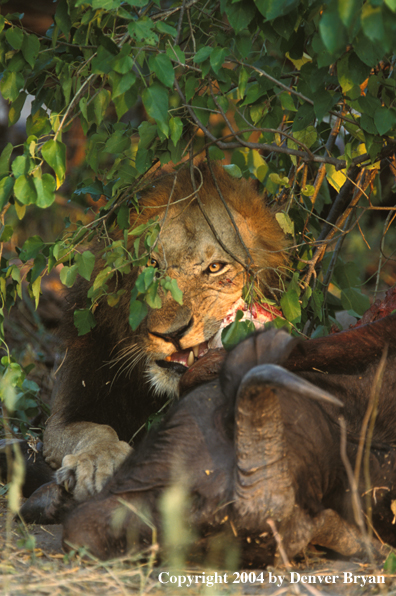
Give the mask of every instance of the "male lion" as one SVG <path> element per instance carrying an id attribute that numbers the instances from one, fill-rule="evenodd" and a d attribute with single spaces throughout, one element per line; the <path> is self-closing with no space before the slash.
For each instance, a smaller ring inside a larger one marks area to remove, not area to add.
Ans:
<path id="1" fill-rule="evenodd" d="M 195 189 L 187 168 L 164 176 L 142 195 L 140 214 L 131 214 L 132 226 L 143 224 L 158 215 L 161 226 L 157 250 L 150 255 L 148 263 L 175 280 L 183 293 L 183 306 L 179 305 L 168 292 L 160 291 L 161 309 L 149 309 L 148 314 L 135 332 L 128 324 L 130 295 L 137 277 L 143 268 L 135 268 L 130 274 L 118 275 L 113 285 L 126 290 L 117 307 L 110 307 L 105 299 L 100 301 L 95 311 L 97 325 L 89 334 L 79 337 L 73 323 L 73 313 L 76 308 L 85 308 L 89 283 L 81 279 L 69 293 L 69 309 L 64 318 L 63 333 L 67 353 L 57 381 L 51 414 L 44 436 L 44 456 L 51 467 L 57 469 L 57 481 L 73 492 L 76 500 L 83 500 L 98 491 L 131 450 L 128 442 L 147 419 L 169 396 L 177 396 L 180 377 L 189 365 L 208 351 L 208 342 L 219 330 L 225 317 L 241 297 L 248 270 L 256 276 L 256 283 L 263 293 L 278 283 L 279 270 L 285 262 L 285 238 L 271 212 L 249 181 L 231 179 L 221 166 L 212 167 L 218 187 L 207 164 L 194 167 Z M 131 246 L 136 237 L 131 236 Z M 223 196 L 228 208 L 223 205 Z"/>

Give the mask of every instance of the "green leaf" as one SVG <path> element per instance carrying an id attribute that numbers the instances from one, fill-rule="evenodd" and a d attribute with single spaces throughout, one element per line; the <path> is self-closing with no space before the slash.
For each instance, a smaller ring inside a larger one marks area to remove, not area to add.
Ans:
<path id="1" fill-rule="evenodd" d="M 135 331 L 146 316 L 148 312 L 147 305 L 139 300 L 131 300 L 130 307 L 129 319 L 129 323 L 133 331 Z"/>
<path id="2" fill-rule="evenodd" d="M 396 570 L 396 553 L 392 550 L 387 557 L 383 565 L 385 571 L 390 574 L 394 574 Z M 395 12 L 396 10 L 396 5 L 395 7 Z"/>
<path id="3" fill-rule="evenodd" d="M 25 262 L 30 259 L 34 259 L 45 246 L 44 242 L 39 236 L 35 235 L 27 239 L 23 245 L 21 252 L 19 256 L 22 261 Z"/>
<path id="4" fill-rule="evenodd" d="M 207 107 L 207 97 L 203 96 L 195 96 L 192 103 L 193 110 L 196 116 L 199 120 L 204 127 L 209 123 L 210 111 Z"/>
<path id="5" fill-rule="evenodd" d="M 225 155 L 223 151 L 219 149 L 216 145 L 211 145 L 208 150 L 209 152 L 209 156 L 211 160 L 217 160 L 222 161 L 225 157 Z"/>
<path id="6" fill-rule="evenodd" d="M 151 57 L 149 62 L 151 70 L 153 70 L 161 83 L 170 88 L 174 87 L 173 86 L 175 75 L 172 63 L 168 56 L 165 54 L 159 54 Z"/>
<path id="7" fill-rule="evenodd" d="M 383 49 L 381 44 L 372 42 L 361 32 L 359 32 L 354 41 L 354 49 L 356 53 L 362 62 L 371 67 L 374 67 L 382 59 L 383 55 Z"/>
<path id="8" fill-rule="evenodd" d="M 361 0 L 338 0 L 338 13 L 342 22 L 347 28 L 351 25 L 354 18 L 358 12 L 361 5 Z"/>
<path id="9" fill-rule="evenodd" d="M 300 106 L 294 118 L 293 127 L 292 126 L 293 134 L 304 129 L 315 119 L 315 115 L 313 106 L 307 103 L 305 103 Z"/>
<path id="10" fill-rule="evenodd" d="M 360 120 L 360 125 L 363 130 L 373 135 L 377 134 L 377 127 L 376 127 L 373 119 L 369 114 L 365 113 L 363 113 Z"/>
<path id="11" fill-rule="evenodd" d="M 314 126 L 308 126 L 301 130 L 295 131 L 293 135 L 296 140 L 299 141 L 309 148 L 314 144 L 317 138 L 317 132 Z M 287 142 L 287 146 L 296 149 L 303 150 L 302 146 L 288 138 Z"/>
<path id="12" fill-rule="evenodd" d="M 314 314 L 319 320 L 320 321 L 322 321 L 323 317 L 323 310 L 322 310 L 324 298 L 323 293 L 318 289 L 316 289 L 313 293 L 311 302 Z"/>
<path id="13" fill-rule="evenodd" d="M 46 266 L 46 259 L 43 254 L 39 253 L 37 256 L 34 260 L 34 264 L 30 272 L 30 283 L 34 283 L 41 273 L 42 273 Z"/>
<path id="14" fill-rule="evenodd" d="M 217 75 L 224 62 L 226 57 L 228 54 L 228 48 L 224 48 L 216 47 L 213 51 L 210 56 L 210 63 L 212 68 L 216 75 Z"/>
<path id="15" fill-rule="evenodd" d="M 4 99 L 12 101 L 16 100 L 21 89 L 24 85 L 24 78 L 22 74 L 18 72 L 8 71 L 6 70 L 0 83 L 0 90 L 2 95 Z"/>
<path id="16" fill-rule="evenodd" d="M 17 123 L 20 117 L 21 111 L 25 103 L 27 95 L 25 92 L 20 92 L 17 99 L 13 101 L 9 109 L 8 116 L 8 125 L 11 126 Z"/>
<path id="17" fill-rule="evenodd" d="M 242 177 L 242 173 L 239 167 L 235 164 L 231 164 L 227 165 L 224 165 L 223 167 L 229 175 L 235 178 L 240 178 Z"/>
<path id="18" fill-rule="evenodd" d="M 21 175 L 16 179 L 14 187 L 14 193 L 17 199 L 24 205 L 33 204 L 37 202 L 37 194 L 33 179 L 31 176 Z"/>
<path id="19" fill-rule="evenodd" d="M 132 37 L 133 37 L 139 42 L 143 42 L 149 45 L 153 46 L 157 44 L 158 40 L 158 35 L 153 31 L 154 25 L 151 19 L 145 18 L 144 17 L 132 22 L 128 26 L 128 31 Z"/>
<path id="20" fill-rule="evenodd" d="M 118 130 L 112 134 L 108 139 L 103 150 L 105 152 L 112 153 L 116 154 L 121 153 L 131 147 L 131 140 L 129 136 L 125 134 L 125 130 Z"/>
<path id="21" fill-rule="evenodd" d="M 359 289 L 353 288 L 348 288 L 341 291 L 341 304 L 344 309 L 349 311 L 352 315 L 362 316 L 370 307 L 370 302 L 367 296 L 363 295 Z"/>
<path id="22" fill-rule="evenodd" d="M 17 178 L 22 175 L 27 175 L 34 167 L 34 163 L 30 156 L 25 154 L 20 156 L 16 157 L 12 163 L 11 168 L 15 178 Z"/>
<path id="23" fill-rule="evenodd" d="M 24 37 L 23 30 L 17 27 L 13 27 L 8 29 L 7 28 L 5 35 L 8 42 L 14 50 L 20 50 L 22 46 Z"/>
<path id="24" fill-rule="evenodd" d="M 396 0 L 384 0 L 386 5 L 394 12 L 396 12 Z"/>
<path id="25" fill-rule="evenodd" d="M 170 291 L 173 298 L 178 304 L 183 305 L 183 293 L 179 288 L 177 282 L 177 280 L 173 278 L 168 277 L 164 279 L 166 280 L 161 280 L 161 284 L 162 284 L 165 290 Z"/>
<path id="26" fill-rule="evenodd" d="M 293 222 L 288 214 L 283 212 L 280 212 L 275 215 L 277 221 L 279 225 L 282 229 L 285 234 L 288 234 L 293 235 L 294 233 L 294 222 Z"/>
<path id="27" fill-rule="evenodd" d="M 129 229 L 130 225 L 130 211 L 126 203 L 123 203 L 119 209 L 118 211 L 117 218 L 117 223 L 121 230 L 124 230 Z"/>
<path id="28" fill-rule="evenodd" d="M 238 33 L 247 27 L 252 21 L 256 14 L 256 10 L 253 2 L 244 2 L 246 1 L 226 5 L 225 11 L 229 22 L 235 33 Z M 258 2 L 257 7 L 260 11 L 260 2 Z"/>
<path id="29" fill-rule="evenodd" d="M 320 34 L 324 44 L 328 51 L 332 54 L 345 48 L 347 40 L 346 35 L 345 28 L 340 18 L 335 5 L 330 8 L 327 8 L 322 16 L 319 25 Z"/>
<path id="30" fill-rule="evenodd" d="M 55 20 L 56 24 L 65 36 L 69 36 L 68 35 L 72 26 L 70 17 L 68 13 L 68 6 L 66 0 L 58 0 L 56 7 Z"/>
<path id="31" fill-rule="evenodd" d="M 385 108 L 386 107 L 382 107 L 377 109 L 374 115 L 374 122 L 377 130 L 380 135 L 384 135 L 390 131 L 396 122 L 396 114 L 393 110 Z"/>
<path id="32" fill-rule="evenodd" d="M 352 261 L 345 263 L 341 261 L 334 267 L 333 282 L 341 289 L 355 287 L 359 284 L 360 280 L 359 270 L 358 269 L 355 262 Z"/>
<path id="33" fill-rule="evenodd" d="M 169 131 L 167 123 L 168 117 L 168 104 L 169 100 L 168 96 L 168 92 L 163 86 L 158 83 L 154 83 L 151 87 L 145 89 L 142 94 L 143 103 L 149 116 L 154 119 L 161 128 L 166 137 Z"/>
<path id="34" fill-rule="evenodd" d="M 21 221 L 24 217 L 26 213 L 26 205 L 21 204 L 18 200 L 16 200 L 14 205 L 16 214 L 19 220 Z M 0 280 L 1 282 L 1 278 L 0 276 Z"/>
<path id="35" fill-rule="evenodd" d="M 178 117 L 174 118 L 170 118 L 169 122 L 169 126 L 171 139 L 174 145 L 176 145 L 180 138 L 182 134 L 183 130 L 183 125 L 182 120 Z"/>
<path id="36" fill-rule="evenodd" d="M 152 284 L 145 295 L 144 299 L 149 306 L 154 309 L 158 309 L 162 307 L 162 302 L 160 297 L 158 293 L 158 288 L 159 282 L 158 280 Z"/>
<path id="37" fill-rule="evenodd" d="M 147 230 L 155 224 L 154 220 L 149 220 L 149 222 L 140 225 L 134 228 L 130 231 L 128 235 L 138 236 L 142 236 L 143 232 Z"/>
<path id="38" fill-rule="evenodd" d="M 314 105 L 314 111 L 317 118 L 320 122 L 326 116 L 333 106 L 340 98 L 340 94 L 332 94 L 325 90 L 321 89 L 314 93 L 313 97 Z"/>
<path id="39" fill-rule="evenodd" d="M 193 58 L 194 62 L 198 64 L 204 62 L 211 54 L 213 50 L 213 48 L 209 46 L 202 46 L 198 51 Z"/>
<path id="40" fill-rule="evenodd" d="M 53 176 L 49 174 L 44 174 L 40 177 L 38 176 L 33 178 L 34 187 L 35 187 L 37 195 L 37 199 L 36 203 L 38 207 L 42 208 L 46 208 L 53 204 L 55 197 L 55 191 L 56 185 L 55 180 Z"/>
<path id="41" fill-rule="evenodd" d="M 281 104 L 283 109 L 286 110 L 294 112 L 298 111 L 294 104 L 293 98 L 292 97 L 289 93 L 285 92 L 282 92 L 280 96 Z"/>
<path id="42" fill-rule="evenodd" d="M 373 6 L 369 3 L 363 4 L 361 19 L 363 31 L 367 38 L 373 42 L 379 41 L 383 43 L 385 36 L 385 31 L 382 14 L 382 8 L 379 6 Z"/>
<path id="43" fill-rule="evenodd" d="M 185 91 L 186 101 L 188 102 L 194 97 L 197 85 L 198 85 L 198 81 L 197 80 L 194 76 L 189 76 L 191 77 L 188 77 L 186 82 L 185 85 Z"/>
<path id="44" fill-rule="evenodd" d="M 109 77 L 112 85 L 112 98 L 113 100 L 121 95 L 127 91 L 135 84 L 136 80 L 136 76 L 134 72 L 130 72 L 122 76 L 114 73 L 113 77 Z M 88 118 L 85 116 L 86 120 Z"/>
<path id="45" fill-rule="evenodd" d="M 33 34 L 25 35 L 23 41 L 22 48 L 22 52 L 23 56 L 30 66 L 34 68 L 36 61 L 40 48 L 40 42 L 37 36 Z"/>
<path id="46" fill-rule="evenodd" d="M 136 281 L 135 286 L 139 293 L 145 293 L 154 281 L 156 273 L 156 268 L 149 266 L 144 269 L 139 275 Z"/>
<path id="47" fill-rule="evenodd" d="M 147 149 L 155 138 L 157 134 L 157 128 L 154 124 L 145 121 L 140 124 L 138 130 L 140 139 L 139 144 L 139 149 Z"/>
<path id="48" fill-rule="evenodd" d="M 66 171 L 66 145 L 62 142 L 54 139 L 50 139 L 43 145 L 42 150 L 42 155 L 44 159 L 50 166 L 55 172 L 57 180 L 57 184 L 56 188 L 58 189 L 63 182 L 65 177 Z"/>
<path id="49" fill-rule="evenodd" d="M 339 192 L 341 188 L 347 179 L 346 177 L 345 170 L 336 170 L 335 166 L 326 163 L 326 177 L 329 183 Z"/>
<path id="50" fill-rule="evenodd" d="M 91 276 L 94 268 L 95 262 L 95 257 L 93 253 L 87 250 L 82 253 L 75 255 L 75 261 L 77 265 L 78 272 L 82 277 L 88 281 L 90 281 Z"/>
<path id="51" fill-rule="evenodd" d="M 96 326 L 96 321 L 94 316 L 92 312 L 88 309 L 84 309 L 82 310 L 76 310 L 74 313 L 74 324 L 78 331 L 79 336 L 83 335 L 87 333 Z"/>
<path id="52" fill-rule="evenodd" d="M 255 0 L 255 3 L 258 9 L 265 18 L 269 20 L 272 20 L 278 17 L 285 15 L 295 8 L 296 8 L 299 3 L 299 0 Z"/>
<path id="53" fill-rule="evenodd" d="M 13 146 L 11 143 L 7 143 L 7 144 L 1 153 L 0 158 L 0 177 L 2 177 L 9 174 L 10 170 L 9 164 L 11 155 L 13 150 Z"/>
<path id="54" fill-rule="evenodd" d="M 0 239 L 1 242 L 7 242 L 11 239 L 14 232 L 13 226 L 9 225 L 5 225 L 1 230 Z"/>
<path id="55" fill-rule="evenodd" d="M 51 125 L 49 121 L 48 113 L 44 109 L 40 108 L 38 111 L 31 115 L 27 118 L 26 129 L 27 136 L 35 136 L 39 137 L 49 133 L 51 130 Z"/>
<path id="56" fill-rule="evenodd" d="M 236 314 L 235 321 L 229 325 L 224 328 L 221 335 L 222 344 L 226 350 L 230 350 L 252 333 L 255 331 L 254 324 L 250 321 L 240 321 L 244 314 L 242 310 L 238 310 Z"/>
<path id="57" fill-rule="evenodd" d="M 166 52 L 171 61 L 178 60 L 181 64 L 185 65 L 185 53 L 181 50 L 179 46 L 175 46 L 167 45 L 166 50 Z"/>
<path id="58" fill-rule="evenodd" d="M 112 62 L 112 70 L 118 73 L 123 75 L 131 72 L 134 65 L 134 61 L 130 55 L 125 55 L 121 54 L 114 58 Z M 128 45 L 123 47 L 128 48 Z"/>
<path id="59" fill-rule="evenodd" d="M 244 67 L 239 68 L 238 87 L 239 96 L 242 100 L 245 95 L 245 91 L 249 76 L 247 72 Z"/>
<path id="60" fill-rule="evenodd" d="M 97 74 L 105 74 L 109 73 L 112 69 L 112 63 L 114 57 L 112 53 L 102 46 L 98 46 L 97 54 L 92 61 L 92 71 Z"/>
<path id="61" fill-rule="evenodd" d="M 282 311 L 286 319 L 295 325 L 301 322 L 301 305 L 299 301 L 299 296 L 295 289 L 289 288 L 287 292 L 283 294 L 281 299 L 280 304 Z"/>
<path id="62" fill-rule="evenodd" d="M 12 192 L 14 185 L 14 179 L 11 177 L 5 177 L 0 180 L 0 210 L 4 209 L 3 208 L 7 203 L 12 193 Z"/>
<path id="63" fill-rule="evenodd" d="M 97 125 L 101 124 L 105 116 L 106 111 L 110 103 L 111 97 L 110 91 L 106 90 L 107 89 L 102 89 L 95 97 L 93 101 L 95 118 L 95 121 Z"/>
<path id="64" fill-rule="evenodd" d="M 65 286 L 69 288 L 73 286 L 76 280 L 78 272 L 78 268 L 76 264 L 75 264 L 71 266 L 65 266 L 61 269 L 60 274 L 60 280 Z"/>

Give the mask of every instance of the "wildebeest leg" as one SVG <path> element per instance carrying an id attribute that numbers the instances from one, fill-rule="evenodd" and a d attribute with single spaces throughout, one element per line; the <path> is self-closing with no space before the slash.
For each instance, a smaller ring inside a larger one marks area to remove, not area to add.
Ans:
<path id="1" fill-rule="evenodd" d="M 121 503 L 120 499 L 128 500 L 128 494 L 124 495 L 111 495 L 106 498 L 97 497 L 81 504 L 65 519 L 62 539 L 63 547 L 66 552 L 83 546 L 87 548 L 92 555 L 100 559 L 104 560 L 119 556 L 123 554 L 142 538 L 141 534 L 144 533 L 144 526 L 139 518 L 126 506 Z"/>
<path id="2" fill-rule="evenodd" d="M 310 541 L 314 544 L 333 550 L 344 556 L 350 557 L 353 556 L 367 557 L 370 551 L 374 557 L 385 556 L 385 553 L 381 553 L 380 543 L 369 539 L 366 542 L 357 528 L 340 517 L 334 510 L 326 509 L 317 515 L 314 519 L 314 526 L 312 536 Z"/>
<path id="3" fill-rule="evenodd" d="M 250 531 L 254 531 L 257 527 L 264 526 L 268 517 L 280 520 L 290 519 L 295 509 L 295 494 L 292 475 L 290 473 L 282 411 L 278 396 L 278 389 L 287 389 L 288 392 L 317 400 L 325 401 L 338 405 L 343 405 L 334 397 L 277 365 L 267 364 L 255 367 L 245 375 L 238 391 L 235 412 L 235 444 L 236 464 L 234 498 L 235 502 L 234 506 L 242 526 Z"/>
<path id="4" fill-rule="evenodd" d="M 41 486 L 33 493 L 20 509 L 19 513 L 26 523 L 51 524 L 57 524 L 61 523 L 68 512 L 76 507 L 77 503 L 70 492 L 69 494 L 64 487 L 53 481 Z"/>

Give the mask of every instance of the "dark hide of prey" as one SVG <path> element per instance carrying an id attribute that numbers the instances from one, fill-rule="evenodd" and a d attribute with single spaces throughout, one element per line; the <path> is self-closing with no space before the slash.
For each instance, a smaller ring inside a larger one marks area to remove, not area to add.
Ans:
<path id="1" fill-rule="evenodd" d="M 3 483 L 9 482 L 12 477 L 14 463 L 18 452 L 22 457 L 25 467 L 25 476 L 22 488 L 22 493 L 24 497 L 28 497 L 42 485 L 53 480 L 54 476 L 54 472 L 45 461 L 42 454 L 42 443 L 39 442 L 32 448 L 27 441 L 16 439 L 7 440 L 3 439 L 0 442 L 0 481 Z"/>
<path id="2" fill-rule="evenodd" d="M 167 489 L 178 484 L 188 493 L 189 505 L 185 510 L 186 524 L 194 529 L 197 545 L 205 550 L 213 541 L 224 537 L 227 549 L 234 542 L 240 550 L 242 563 L 263 566 L 273 562 L 276 546 L 271 526 L 275 524 L 288 557 L 296 556 L 310 543 L 331 549 L 345 556 L 363 555 L 366 551 L 352 512 L 351 493 L 340 451 L 340 415 L 345 416 L 347 429 L 347 455 L 354 468 L 361 426 L 366 411 L 375 374 L 384 348 L 388 345 L 388 357 L 379 396 L 378 411 L 370 453 L 371 486 L 376 498 L 372 500 L 374 529 L 385 542 L 396 546 L 396 535 L 391 503 L 396 497 L 396 410 L 395 405 L 396 361 L 396 316 L 392 315 L 380 321 L 323 339 L 299 342 L 281 331 L 272 330 L 254 335 L 235 348 L 226 359 L 220 378 L 195 388 L 176 404 L 156 432 L 151 432 L 138 450 L 129 457 L 97 497 L 78 506 L 64 522 L 64 548 L 88 546 L 93 554 L 103 559 L 118 556 L 135 546 L 139 548 L 152 543 L 152 532 L 140 513 L 150 517 L 162 540 L 160 502 Z M 368 490 L 362 477 L 359 484 L 360 496 Z"/>

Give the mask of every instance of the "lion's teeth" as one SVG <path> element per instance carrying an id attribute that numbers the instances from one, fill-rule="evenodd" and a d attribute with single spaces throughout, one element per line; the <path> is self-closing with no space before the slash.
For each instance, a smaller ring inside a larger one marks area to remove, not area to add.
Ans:
<path id="1" fill-rule="evenodd" d="M 200 346 L 197 345 L 193 346 L 192 350 L 195 357 L 198 358 L 199 352 L 199 347 Z"/>
<path id="2" fill-rule="evenodd" d="M 187 362 L 187 366 L 190 367 L 194 362 L 194 352 L 192 351 L 190 351 Z"/>

